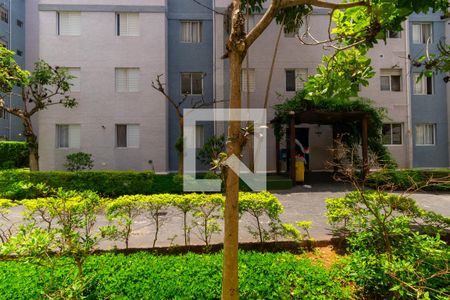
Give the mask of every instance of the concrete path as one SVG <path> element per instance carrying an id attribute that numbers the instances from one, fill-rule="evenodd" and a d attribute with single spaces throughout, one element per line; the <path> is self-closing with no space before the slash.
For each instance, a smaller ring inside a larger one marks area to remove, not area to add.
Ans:
<path id="1" fill-rule="evenodd" d="M 312 237 L 318 240 L 326 240 L 331 237 L 325 214 L 326 212 L 325 199 L 344 196 L 346 192 L 350 191 L 350 188 L 343 185 L 316 185 L 311 188 L 307 188 L 298 186 L 291 190 L 274 193 L 280 200 L 284 207 L 284 213 L 282 216 L 282 221 L 288 223 L 294 223 L 301 220 L 309 221 L 313 222 L 311 233 Z M 168 210 L 157 241 L 157 246 L 184 245 L 184 240 L 182 226 L 182 215 L 173 210 Z M 424 208 L 450 217 L 450 194 L 417 193 L 410 196 L 416 199 L 419 205 Z M 130 242 L 130 248 L 148 248 L 152 246 L 154 231 L 154 227 L 147 218 L 141 216 L 136 221 Z M 240 242 L 251 242 L 256 240 L 248 233 L 247 226 L 255 224 L 254 220 L 245 215 L 240 222 Z M 193 245 L 201 245 L 205 243 L 199 237 L 197 229 L 193 228 L 190 235 L 190 243 Z M 21 217 L 22 207 L 15 207 L 9 217 L 11 221 L 17 223 L 21 222 Z M 115 242 L 105 241 L 100 244 L 100 248 L 109 249 L 115 246 L 120 248 L 124 247 L 124 243 L 119 241 Z M 106 226 L 108 222 L 103 215 L 98 215 L 97 226 Z M 213 235 L 211 243 L 221 243 L 223 238 L 222 233 Z M 263 220 L 263 225 L 267 226 L 267 220 Z M 190 226 L 193 220 L 189 220 Z"/>

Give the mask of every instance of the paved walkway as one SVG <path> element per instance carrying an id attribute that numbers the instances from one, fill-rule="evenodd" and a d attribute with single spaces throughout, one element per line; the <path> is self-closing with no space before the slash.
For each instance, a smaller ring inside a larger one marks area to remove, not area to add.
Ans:
<path id="1" fill-rule="evenodd" d="M 301 220 L 313 221 L 311 236 L 317 240 L 325 240 L 331 238 L 329 227 L 326 221 L 326 212 L 325 199 L 329 198 L 342 196 L 351 189 L 343 185 L 316 185 L 311 188 L 306 188 L 302 186 L 298 186 L 288 191 L 281 191 L 274 194 L 280 199 L 284 207 L 284 213 L 282 217 L 283 222 L 290 223 L 294 223 Z M 159 236 L 157 246 L 184 245 L 184 241 L 182 227 L 182 216 L 175 211 L 169 210 Z M 410 196 L 416 199 L 419 205 L 424 208 L 450 217 L 450 194 L 417 193 Z M 143 217 L 139 217 L 136 221 L 130 243 L 130 247 L 135 248 L 148 248 L 152 246 L 154 229 L 147 218 Z M 254 220 L 248 217 L 243 217 L 240 222 L 240 242 L 250 242 L 256 240 L 248 233 L 247 228 L 250 224 L 254 224 Z M 105 241 L 100 244 L 100 248 L 107 249 L 116 246 L 120 248 L 124 247 L 123 242 L 115 242 Z M 16 207 L 11 214 L 11 221 L 20 223 L 22 207 Z M 190 236 L 192 245 L 198 244 L 199 245 L 204 244 L 199 237 L 196 229 L 192 229 Z M 222 233 L 213 236 L 211 243 L 221 243 L 223 238 Z M 103 226 L 108 224 L 103 215 L 98 216 L 98 226 Z M 262 221 L 267 225 L 267 220 Z"/>

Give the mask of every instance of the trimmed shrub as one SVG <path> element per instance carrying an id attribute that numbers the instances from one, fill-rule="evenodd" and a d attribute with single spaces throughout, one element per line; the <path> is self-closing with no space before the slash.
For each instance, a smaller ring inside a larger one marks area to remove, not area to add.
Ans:
<path id="1" fill-rule="evenodd" d="M 66 156 L 67 162 L 64 166 L 66 167 L 68 171 L 77 171 L 90 170 L 92 169 L 94 165 L 94 161 L 92 159 L 92 155 L 88 153 L 80 152 L 76 152 L 78 153 L 73 153 Z"/>
<path id="2" fill-rule="evenodd" d="M 28 149 L 26 142 L 10 141 L 0 141 L 0 169 L 4 169 L 21 168 L 27 167 L 28 165 L 29 154 Z"/>
<path id="3" fill-rule="evenodd" d="M 31 172 L 19 170 L 20 171 L 2 171 L 0 174 L 0 197 L 15 199 L 13 195 L 8 195 L 18 182 L 30 183 L 35 185 L 40 184 L 44 184 L 50 188 L 62 188 L 66 190 L 84 191 L 89 190 L 96 192 L 105 197 L 115 197 L 128 194 L 151 194 L 153 191 L 154 172 L 150 172 L 94 171 L 77 172 L 47 171 Z M 41 195 L 27 195 L 26 198 L 34 198 Z"/>
<path id="4" fill-rule="evenodd" d="M 420 189 L 426 191 L 450 191 L 450 169 L 432 169 L 428 170 L 422 169 L 405 169 L 401 170 L 384 170 L 370 174 L 368 178 L 368 185 L 375 188 L 381 186 L 388 186 L 397 190 Z"/>

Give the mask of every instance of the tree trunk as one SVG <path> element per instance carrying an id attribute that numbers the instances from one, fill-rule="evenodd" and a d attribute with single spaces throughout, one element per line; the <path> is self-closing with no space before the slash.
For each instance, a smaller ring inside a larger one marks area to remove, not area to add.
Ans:
<path id="1" fill-rule="evenodd" d="M 226 196 L 224 218 L 224 249 L 223 268 L 222 291 L 222 299 L 239 299 L 238 280 L 238 227 L 239 223 L 238 208 L 239 184 L 239 176 L 231 170 L 227 168 L 226 185 Z M 240 91 L 241 79 L 240 77 L 242 60 L 242 53 L 235 51 L 229 51 L 230 69 L 230 109 L 241 109 L 241 95 Z M 239 138 L 241 123 L 238 121 L 230 121 L 228 127 L 228 136 L 227 151 L 228 157 L 235 155 L 239 158 L 241 153 L 241 147 Z"/>
<path id="2" fill-rule="evenodd" d="M 26 138 L 27 143 L 29 152 L 29 166 L 31 171 L 39 171 L 39 162 L 38 141 L 37 137 L 34 133 L 31 121 L 31 117 L 26 117 L 22 118 L 21 117 L 24 128 L 24 135 Z"/>

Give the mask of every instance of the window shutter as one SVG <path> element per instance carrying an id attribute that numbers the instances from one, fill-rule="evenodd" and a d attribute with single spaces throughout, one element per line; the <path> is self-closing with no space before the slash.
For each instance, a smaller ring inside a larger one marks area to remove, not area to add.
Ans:
<path id="1" fill-rule="evenodd" d="M 138 68 L 131 68 L 127 70 L 127 75 L 128 91 L 131 92 L 139 92 L 139 84 L 140 78 L 139 73 L 140 73 Z"/>
<path id="2" fill-rule="evenodd" d="M 139 146 L 139 141 L 140 137 L 139 130 L 139 125 L 127 125 L 127 147 L 134 148 L 138 148 Z"/>
<path id="3" fill-rule="evenodd" d="M 196 128 L 196 148 L 202 148 L 204 145 L 204 126 L 202 125 L 197 125 Z"/>
<path id="4" fill-rule="evenodd" d="M 419 24 L 413 24 L 412 27 L 413 43 L 417 44 L 421 43 L 421 25 Z"/>
<path id="5" fill-rule="evenodd" d="M 81 84 L 81 77 L 80 79 L 81 73 L 81 69 L 79 68 L 68 68 L 68 73 L 73 76 L 75 77 L 71 79 L 70 82 L 72 84 L 71 89 L 71 91 L 76 92 L 80 92 Z"/>
<path id="6" fill-rule="evenodd" d="M 137 13 L 127 13 L 127 24 L 128 30 L 127 35 L 130 36 L 139 36 L 140 31 L 139 24 L 139 14 Z"/>
<path id="7" fill-rule="evenodd" d="M 248 71 L 247 73 L 247 69 L 242 69 L 241 73 L 242 89 L 243 92 L 247 92 L 247 85 L 249 88 L 249 92 L 254 92 L 255 90 L 255 70 L 253 69 L 248 69 Z M 248 79 L 247 77 L 248 75 Z"/>
<path id="8" fill-rule="evenodd" d="M 126 92 L 127 90 L 127 73 L 125 68 L 116 68 L 116 92 Z"/>
<path id="9" fill-rule="evenodd" d="M 432 43 L 432 24 L 421 24 L 422 42 L 422 43 L 426 43 L 428 42 Z"/>
<path id="10" fill-rule="evenodd" d="M 62 35 L 73 36 L 77 36 L 81 34 L 81 13 L 79 12 L 59 12 L 59 34 Z"/>
<path id="11" fill-rule="evenodd" d="M 414 94 L 416 95 L 420 95 L 424 94 L 424 82 L 422 77 L 418 82 L 419 75 L 421 74 L 415 73 L 413 77 L 414 83 Z"/>
<path id="12" fill-rule="evenodd" d="M 57 148 L 68 148 L 69 146 L 69 126 L 67 125 L 57 125 Z"/>
<path id="13" fill-rule="evenodd" d="M 76 124 L 72 124 L 74 125 L 69 125 L 69 132 L 68 130 L 69 136 L 69 148 L 80 148 L 80 125 Z"/>
<path id="14" fill-rule="evenodd" d="M 184 22 L 186 21 L 182 22 L 181 23 L 181 42 L 187 43 L 191 42 L 190 36 L 191 30 L 191 23 L 189 22 Z"/>
<path id="15" fill-rule="evenodd" d="M 303 89 L 304 85 L 304 83 L 307 79 L 307 69 L 296 69 L 295 72 L 296 77 L 295 78 L 295 90 L 298 91 Z"/>

